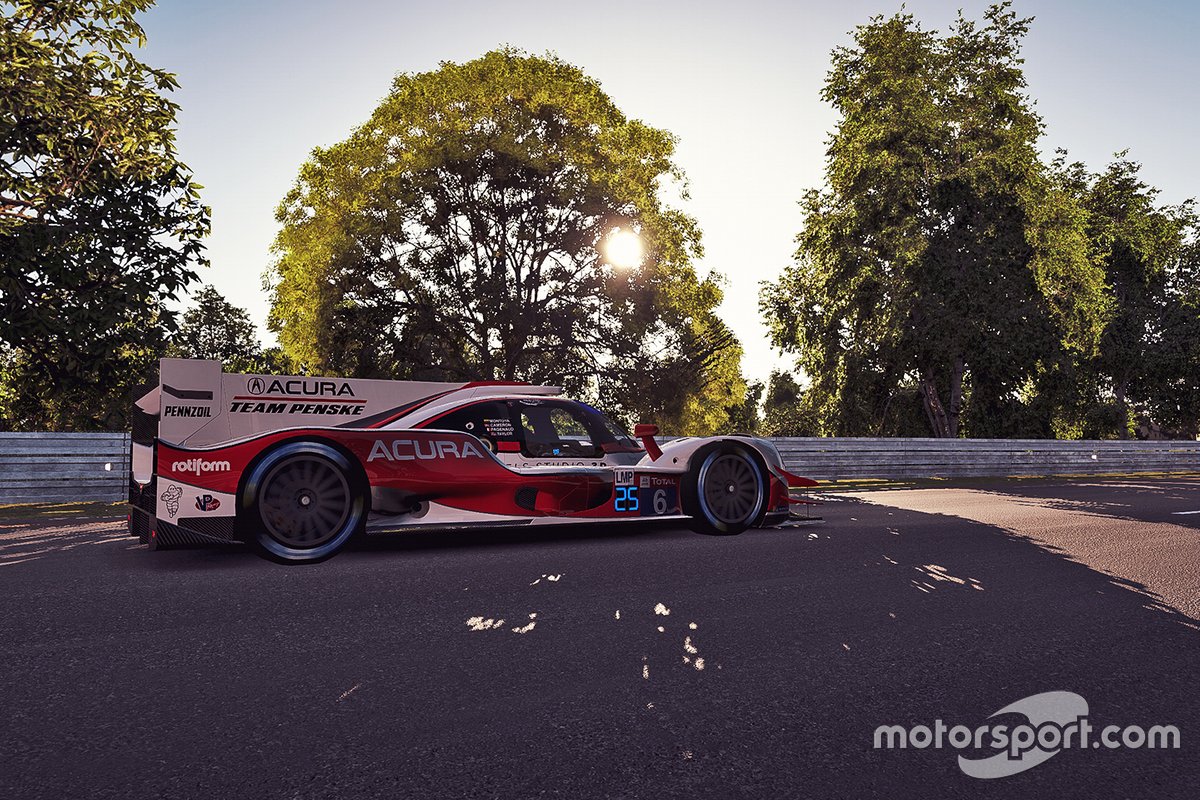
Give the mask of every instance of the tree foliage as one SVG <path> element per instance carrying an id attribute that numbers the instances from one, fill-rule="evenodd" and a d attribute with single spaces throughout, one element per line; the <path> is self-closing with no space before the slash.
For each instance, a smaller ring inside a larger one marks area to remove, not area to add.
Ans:
<path id="1" fill-rule="evenodd" d="M 700 233 L 694 220 L 663 202 L 666 185 L 682 186 L 671 135 L 624 116 L 594 80 L 557 58 L 500 50 L 463 64 L 444 63 L 434 72 L 400 75 L 376 112 L 344 142 L 315 150 L 278 210 L 277 262 L 267 279 L 273 294 L 272 324 L 286 353 L 311 372 L 390 378 L 515 379 L 561 384 L 576 392 L 599 394 L 607 406 L 625 415 L 652 419 L 670 430 L 700 432 L 721 426 L 726 408 L 742 398 L 739 346 L 714 311 L 722 296 L 716 279 L 698 277 L 691 262 L 700 252 Z M 605 238 L 619 228 L 639 233 L 647 253 L 639 269 L 615 270 L 601 255 Z"/>
<path id="2" fill-rule="evenodd" d="M 893 411 L 904 421 L 915 392 L 933 436 L 1004 435 L 1006 421 L 1020 415 L 1023 389 L 1038 375 L 1048 353 L 1094 351 L 1112 310 L 1102 267 L 1090 259 L 1079 201 L 1041 163 L 1035 145 L 1043 127 L 1026 93 L 1019 48 L 1030 21 L 1018 18 L 1006 3 L 989 7 L 981 25 L 960 15 L 945 36 L 922 28 L 910 13 L 875 18 L 854 32 L 854 45 L 836 49 L 822 96 L 841 114 L 827 152 L 826 188 L 806 193 L 795 267 L 762 294 L 774 344 L 798 355 L 798 364 L 811 381 L 804 398 L 823 435 L 879 435 Z"/>
<path id="3" fill-rule="evenodd" d="M 257 330 L 247 311 L 231 304 L 213 286 L 206 286 L 194 295 L 191 306 L 183 313 L 178 330 L 171 337 L 167 355 L 180 358 L 212 359 L 221 361 L 226 371 L 248 373 L 286 373 L 291 370 L 277 348 L 264 349 L 259 342 Z"/>
<path id="4" fill-rule="evenodd" d="M 3 3 L 0 18 L 0 292 L 0 338 L 5 354 L 4 374 L 11 382 L 3 394 L 21 401 L 5 406 L 10 425 L 82 427 L 110 424 L 123 376 L 139 369 L 147 351 L 175 321 L 163 306 L 197 277 L 192 266 L 203 262 L 202 241 L 208 229 L 208 213 L 188 172 L 176 157 L 173 127 L 177 106 L 164 95 L 178 86 L 172 74 L 141 64 L 132 51 L 145 40 L 134 15 L 152 5 L 151 0 L 21 0 Z M 81 399 L 75 412 L 61 404 L 66 397 Z"/>
<path id="5" fill-rule="evenodd" d="M 1140 419 L 1152 420 L 1160 427 L 1194 436 L 1200 408 L 1194 400 L 1200 389 L 1200 361 L 1195 361 L 1197 276 L 1196 247 L 1197 218 L 1190 203 L 1164 207 L 1157 202 L 1158 191 L 1140 179 L 1140 165 L 1121 153 L 1103 172 L 1091 174 L 1082 163 L 1067 164 L 1062 153 L 1052 166 L 1059 181 L 1076 199 L 1083 210 L 1089 260 L 1103 270 L 1113 313 L 1095 352 L 1076 357 L 1067 368 L 1071 381 L 1057 381 L 1043 392 L 1055 405 L 1052 424 L 1056 435 L 1101 438 L 1131 435 Z"/>

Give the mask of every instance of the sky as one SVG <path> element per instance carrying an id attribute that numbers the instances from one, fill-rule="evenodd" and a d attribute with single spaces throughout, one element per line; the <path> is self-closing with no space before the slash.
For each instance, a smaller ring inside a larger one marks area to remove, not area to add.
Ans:
<path id="1" fill-rule="evenodd" d="M 441 61 L 466 61 L 506 44 L 537 54 L 553 52 L 595 78 L 626 115 L 677 135 L 676 163 L 687 173 L 691 197 L 681 205 L 703 229 L 705 254 L 697 269 L 725 275 L 725 298 L 719 312 L 743 342 L 746 377 L 762 380 L 791 361 L 771 348 L 757 306 L 759 285 L 789 267 L 801 218 L 797 202 L 805 190 L 822 185 L 826 142 L 837 116 L 819 97 L 833 47 L 851 42 L 850 31 L 875 15 L 898 12 L 900 2 L 841 0 L 837 2 L 717 2 L 458 0 L 427 2 L 352 0 L 318 3 L 295 0 L 164 0 L 140 18 L 149 38 L 142 59 L 179 76 L 178 147 L 213 211 L 205 281 L 252 315 L 267 344 L 275 339 L 264 329 L 270 301 L 261 284 L 277 229 L 273 213 L 311 149 L 343 140 L 384 98 L 396 73 L 435 70 Z M 1200 1 L 1016 0 L 1015 11 L 1035 18 L 1024 51 L 1029 92 L 1048 127 L 1042 149 L 1064 148 L 1097 171 L 1123 148 L 1144 165 L 1142 176 L 1171 204 L 1200 194 L 1200 47 Z M 987 2 L 911 0 L 904 6 L 928 28 L 946 30 L 960 7 L 968 17 L 980 18 Z"/>

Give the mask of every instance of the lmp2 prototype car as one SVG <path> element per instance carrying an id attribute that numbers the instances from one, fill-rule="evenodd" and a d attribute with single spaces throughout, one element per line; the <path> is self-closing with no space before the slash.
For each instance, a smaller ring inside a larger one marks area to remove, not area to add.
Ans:
<path id="1" fill-rule="evenodd" d="M 792 515 L 789 488 L 815 486 L 816 482 L 787 473 L 777 449 L 768 441 L 744 435 L 678 439 L 658 445 L 655 426 L 638 425 L 633 438 L 593 407 L 562 397 L 560 388 L 507 382 L 443 383 L 228 374 L 217 361 L 163 359 L 158 386 L 135 402 L 129 529 L 153 550 L 174 545 L 245 541 L 272 560 L 291 563 L 316 562 L 335 554 L 353 535 L 427 530 L 661 519 L 685 519 L 696 532 L 727 535 L 788 522 Z"/>

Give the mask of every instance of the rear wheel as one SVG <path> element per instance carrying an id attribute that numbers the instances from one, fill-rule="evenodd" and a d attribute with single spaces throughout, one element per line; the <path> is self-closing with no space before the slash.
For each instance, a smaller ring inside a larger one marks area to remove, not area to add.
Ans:
<path id="1" fill-rule="evenodd" d="M 363 525 L 366 515 L 365 493 L 361 490 L 354 466 L 346 456 L 330 446 L 317 442 L 294 442 L 271 451 L 254 468 L 242 492 L 241 511 L 248 524 L 247 538 L 266 556 L 274 560 L 289 563 L 318 562 L 335 554 Z"/>
<path id="2" fill-rule="evenodd" d="M 764 469 L 758 459 L 744 446 L 731 442 L 720 442 L 698 451 L 692 458 L 691 465 L 683 483 L 686 512 L 692 517 L 692 526 L 697 532 L 716 535 L 736 535 L 757 523 L 762 517 L 766 502 L 766 481 Z"/>

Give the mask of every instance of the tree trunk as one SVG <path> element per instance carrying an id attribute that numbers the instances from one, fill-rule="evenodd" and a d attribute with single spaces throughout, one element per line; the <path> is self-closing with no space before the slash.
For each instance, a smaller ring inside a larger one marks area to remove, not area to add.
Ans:
<path id="1" fill-rule="evenodd" d="M 933 379 L 927 373 L 923 373 L 920 383 L 920 388 L 924 406 L 933 436 L 937 438 L 946 438 L 946 414 Z"/>
<path id="2" fill-rule="evenodd" d="M 965 370 L 965 364 L 962 356 L 957 356 L 954 361 L 951 377 L 950 392 L 950 406 L 948 414 L 948 438 L 956 438 L 958 434 L 961 409 L 962 405 L 962 386 Z"/>
<path id="3" fill-rule="evenodd" d="M 1123 440 L 1129 438 L 1128 425 L 1128 414 L 1126 397 L 1128 381 L 1122 380 L 1116 383 L 1114 387 L 1115 400 L 1121 412 L 1121 418 L 1119 428 L 1119 438 Z"/>
<path id="4" fill-rule="evenodd" d="M 962 401 L 962 384 L 966 366 L 962 357 L 956 357 L 951 371 L 949 391 L 949 406 L 943 405 L 934 377 L 932 369 L 923 369 L 921 373 L 920 386 L 924 406 L 933 436 L 937 438 L 957 438 Z"/>

